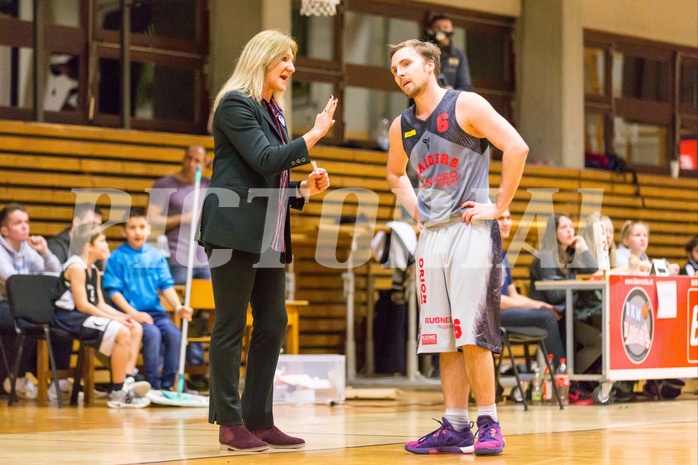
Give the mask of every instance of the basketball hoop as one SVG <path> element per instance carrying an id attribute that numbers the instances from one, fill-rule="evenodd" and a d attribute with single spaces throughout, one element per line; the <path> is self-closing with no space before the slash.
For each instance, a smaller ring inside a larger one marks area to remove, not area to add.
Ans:
<path id="1" fill-rule="evenodd" d="M 340 1 L 341 0 L 301 0 L 301 4 L 300 15 L 305 16 L 334 16 L 336 13 L 336 8 Z"/>

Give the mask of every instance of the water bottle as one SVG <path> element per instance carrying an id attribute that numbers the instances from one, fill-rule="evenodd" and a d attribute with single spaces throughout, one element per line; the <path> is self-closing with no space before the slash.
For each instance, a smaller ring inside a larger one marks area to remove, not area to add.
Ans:
<path id="1" fill-rule="evenodd" d="M 548 360 L 549 362 L 546 366 L 543 378 L 543 391 L 542 389 L 543 401 L 545 403 L 550 403 L 553 398 L 553 389 L 549 366 L 552 366 L 553 360 L 553 354 L 548 354 Z"/>
<path id="2" fill-rule="evenodd" d="M 533 404 L 538 405 L 542 404 L 542 400 L 541 379 L 540 371 L 537 367 L 534 372 L 533 385 L 532 384 L 531 399 Z"/>
<path id="3" fill-rule="evenodd" d="M 563 404 L 568 404 L 568 396 L 570 384 L 570 379 L 567 367 L 565 358 L 560 358 L 560 364 L 555 374 L 555 383 L 561 400 Z"/>

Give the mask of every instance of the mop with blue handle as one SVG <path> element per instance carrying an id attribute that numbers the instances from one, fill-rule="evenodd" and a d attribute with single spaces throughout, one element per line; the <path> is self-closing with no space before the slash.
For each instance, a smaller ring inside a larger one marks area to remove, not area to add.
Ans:
<path id="1" fill-rule="evenodd" d="M 182 317 L 181 342 L 177 386 L 177 393 L 172 393 L 165 391 L 153 392 L 149 393 L 149 397 L 153 403 L 165 405 L 196 407 L 207 407 L 209 399 L 205 396 L 184 393 L 185 382 L 184 377 L 184 372 L 188 332 L 188 320 Z M 184 304 L 185 307 L 189 307 L 191 299 L 192 280 L 194 259 L 196 250 L 196 235 L 200 187 L 202 172 L 202 168 L 198 166 L 195 173 L 194 197 L 193 202 L 187 263 L 187 269 Z"/>

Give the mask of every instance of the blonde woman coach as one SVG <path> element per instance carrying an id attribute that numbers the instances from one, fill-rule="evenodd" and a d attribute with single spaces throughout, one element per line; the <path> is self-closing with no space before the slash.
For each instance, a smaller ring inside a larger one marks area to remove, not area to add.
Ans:
<path id="1" fill-rule="evenodd" d="M 290 181 L 290 169 L 312 162 L 308 151 L 324 136 L 333 124 L 337 100 L 331 96 L 322 112 L 316 116 L 314 127 L 300 138 L 290 140 L 283 113 L 283 96 L 293 72 L 297 45 L 293 39 L 279 31 L 268 30 L 259 33 L 246 44 L 232 75 L 218 94 L 214 104 L 213 131 L 215 156 L 211 184 L 203 205 L 199 241 L 205 248 L 209 259 L 216 310 L 216 319 L 210 345 L 210 399 L 209 422 L 220 424 L 219 441 L 223 450 L 260 451 L 270 448 L 299 448 L 305 446 L 305 440 L 286 435 L 275 426 L 272 409 L 274 374 L 286 330 L 287 318 L 285 306 L 285 264 L 292 260 L 289 208 L 302 209 L 306 198 L 329 188 L 329 178 L 324 169 L 315 169 L 302 182 Z M 239 372 L 248 303 L 252 309 L 254 324 L 247 360 L 244 393 L 239 395 Z"/>

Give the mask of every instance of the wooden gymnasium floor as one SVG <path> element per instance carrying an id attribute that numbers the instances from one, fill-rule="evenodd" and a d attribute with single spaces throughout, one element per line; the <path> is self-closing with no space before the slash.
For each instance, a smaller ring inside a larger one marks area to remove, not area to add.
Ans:
<path id="1" fill-rule="evenodd" d="M 107 408 L 104 400 L 98 400 L 96 406 L 58 409 L 55 405 L 40 407 L 34 402 L 20 401 L 19 405 L 8 409 L 6 396 L 0 397 L 0 464 L 195 464 L 382 464 L 431 464 L 477 462 L 491 464 L 600 464 L 612 465 L 667 464 L 685 465 L 698 463 L 698 398 L 695 394 L 696 383 L 692 380 L 678 400 L 659 402 L 644 401 L 603 406 L 570 406 L 563 411 L 554 406 L 535 406 L 525 413 L 522 406 L 510 403 L 499 405 L 499 414 L 507 442 L 504 454 L 492 457 L 475 457 L 471 455 L 448 455 L 418 456 L 403 451 L 403 441 L 417 438 L 439 426 L 431 418 L 441 418 L 443 411 L 440 392 L 402 391 L 396 401 L 349 401 L 343 405 L 276 405 L 275 410 L 277 425 L 287 432 L 305 438 L 308 446 L 302 451 L 278 451 L 249 454 L 219 452 L 216 427 L 207 423 L 206 409 L 155 407 L 138 410 L 116 410 Z"/>

